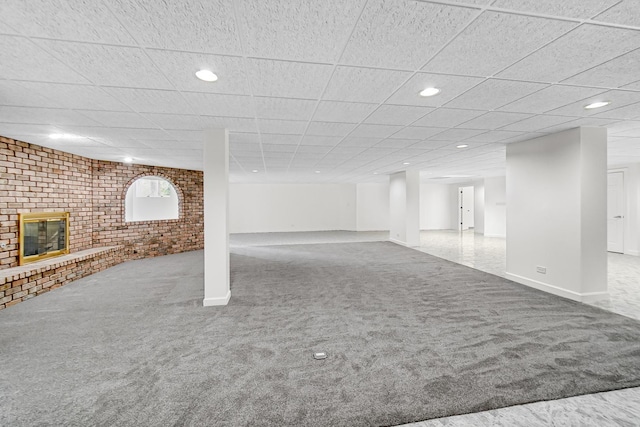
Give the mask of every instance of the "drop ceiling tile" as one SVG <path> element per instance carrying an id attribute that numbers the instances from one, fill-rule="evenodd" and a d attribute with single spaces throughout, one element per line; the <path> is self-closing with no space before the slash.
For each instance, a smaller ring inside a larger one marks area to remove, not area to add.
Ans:
<path id="1" fill-rule="evenodd" d="M 341 141 L 342 137 L 326 136 L 316 136 L 306 135 L 302 140 L 301 145 L 322 146 L 332 146 L 330 147 L 337 145 Z"/>
<path id="2" fill-rule="evenodd" d="M 237 95 L 218 94 L 208 93 L 182 92 L 182 94 L 187 103 L 192 107 L 195 112 L 202 115 L 217 116 L 242 117 L 255 117 L 255 111 L 251 98 L 252 97 Z M 189 109 L 181 112 L 184 114 L 190 113 Z"/>
<path id="3" fill-rule="evenodd" d="M 522 12 L 530 12 L 552 16 L 566 17 L 586 19 L 591 18 L 606 9 L 615 4 L 618 0 L 584 0 L 573 2 L 559 2 L 555 0 L 496 0 L 492 5 L 492 7 L 502 8 Z"/>
<path id="4" fill-rule="evenodd" d="M 553 85 L 499 108 L 505 111 L 512 111 L 532 113 L 543 113 L 589 97 L 595 96 L 606 91 L 604 89 L 559 85 Z"/>
<path id="5" fill-rule="evenodd" d="M 152 122 L 157 124 L 158 127 L 167 130 L 197 130 L 204 129 L 204 125 L 200 117 L 196 115 L 161 114 L 154 113 L 143 113 L 142 116 Z"/>
<path id="6" fill-rule="evenodd" d="M 254 95 L 314 99 L 319 99 L 331 75 L 333 67 L 327 64 L 317 64 L 252 58 L 247 60 L 248 75 Z"/>
<path id="7" fill-rule="evenodd" d="M 114 0 L 109 3 L 109 7 L 117 18 L 141 46 L 175 50 L 182 50 L 194 52 L 221 53 L 239 53 L 241 48 L 238 37 L 233 2 L 221 0 L 213 0 L 204 2 L 196 0 L 185 0 L 178 2 L 159 2 L 152 0 Z"/>
<path id="8" fill-rule="evenodd" d="M 522 135 L 525 132 L 517 132 L 501 130 L 494 130 L 478 135 L 472 137 L 465 140 L 465 144 L 470 143 L 495 143 Z"/>
<path id="9" fill-rule="evenodd" d="M 312 120 L 319 121 L 353 123 L 358 123 L 365 119 L 376 107 L 376 104 L 357 103 L 329 101 L 321 101 L 318 106 Z"/>
<path id="10" fill-rule="evenodd" d="M 89 83 L 87 80 L 63 63 L 28 39 L 21 37 L 5 35 L 0 35 L 0 70 L 0 79 L 31 80 L 43 82 L 51 82 L 85 84 Z"/>
<path id="11" fill-rule="evenodd" d="M 485 113 L 483 111 L 443 108 L 438 108 L 424 117 L 415 122 L 413 126 L 421 126 L 446 128 L 455 127 L 460 124 L 475 118 Z"/>
<path id="12" fill-rule="evenodd" d="M 16 23 L 15 29 L 22 35 L 45 38 L 75 40 L 117 44 L 134 44 L 133 40 L 110 12 L 107 6 L 99 2 L 86 2 L 80 7 L 72 2 L 57 1 L 53 0 L 32 2 L 17 0 L 3 0 L 0 4 L 0 15 L 5 23 Z"/>
<path id="13" fill-rule="evenodd" d="M 40 94 L 50 100 L 53 105 L 46 103 L 41 106 L 46 107 L 68 108 L 87 110 L 130 111 L 130 108 L 107 93 L 102 89 L 94 86 L 35 82 L 16 82 L 15 84 L 23 87 L 31 92 Z"/>
<path id="14" fill-rule="evenodd" d="M 483 129 L 490 130 L 497 129 L 502 127 L 531 117 L 531 114 L 504 112 L 492 111 L 462 124 L 458 126 L 459 128 L 470 129 Z"/>
<path id="15" fill-rule="evenodd" d="M 628 121 L 618 122 L 609 126 L 608 127 L 608 131 L 609 135 L 614 135 L 620 132 L 625 132 L 631 130 L 640 129 L 640 121 L 626 120 Z"/>
<path id="16" fill-rule="evenodd" d="M 221 117 L 202 115 L 200 117 L 204 127 L 204 129 L 215 128 L 227 128 L 231 134 L 235 132 L 252 133 L 257 133 L 258 130 L 255 119 L 251 118 L 231 117 Z"/>
<path id="17" fill-rule="evenodd" d="M 483 130 L 457 129 L 449 129 L 445 131 L 440 133 L 439 133 L 430 139 L 441 141 L 461 141 L 486 132 Z"/>
<path id="18" fill-rule="evenodd" d="M 261 153 L 261 147 L 259 143 L 235 143 L 230 141 L 229 147 L 230 151 L 233 155 L 250 154 L 255 154 L 257 155 Z"/>
<path id="19" fill-rule="evenodd" d="M 436 128 L 426 127 L 412 126 L 408 126 L 393 135 L 394 138 L 402 138 L 415 139 L 419 140 L 428 138 L 438 134 L 446 130 L 445 128 Z"/>
<path id="20" fill-rule="evenodd" d="M 194 149 L 203 150 L 203 140 L 191 141 L 187 141 L 171 139 L 169 140 L 151 140 L 139 139 L 136 141 L 140 142 L 149 147 L 157 149 L 163 149 L 186 150 L 196 150 Z"/>
<path id="21" fill-rule="evenodd" d="M 91 127 L 67 127 L 69 133 L 84 136 L 104 143 L 108 145 L 119 145 L 118 140 L 173 140 L 174 138 L 166 132 L 160 129 L 147 129 L 125 128 Z"/>
<path id="22" fill-rule="evenodd" d="M 572 116 L 587 116 L 596 115 L 609 117 L 608 113 L 614 110 L 640 101 L 640 93 L 622 90 L 611 90 L 581 100 L 550 111 L 549 114 Z M 597 101 L 610 101 L 612 104 L 596 109 L 585 109 L 584 106 Z"/>
<path id="23" fill-rule="evenodd" d="M 144 112 L 174 114 L 193 114 L 193 110 L 188 105 L 179 92 L 175 91 L 151 90 L 146 89 L 124 88 L 103 88 L 108 94 L 125 104 L 133 110 L 139 112 Z"/>
<path id="24" fill-rule="evenodd" d="M 412 74 L 408 72 L 365 68 L 339 66 L 336 69 L 323 96 L 323 100 L 349 101 L 371 103 L 381 103 L 395 91 Z"/>
<path id="25" fill-rule="evenodd" d="M 596 21 L 640 27 L 640 9 L 636 0 L 624 0 L 594 18 Z"/>
<path id="26" fill-rule="evenodd" d="M 341 142 L 341 146 L 349 146 L 364 147 L 368 148 L 376 145 L 384 139 L 380 137 L 369 138 L 363 137 L 354 137 L 350 136 L 346 138 Z"/>
<path id="27" fill-rule="evenodd" d="M 159 126 L 155 123 L 151 122 L 138 113 L 128 112 L 97 111 L 89 110 L 79 110 L 77 111 L 97 122 L 101 125 L 107 127 L 132 128 L 158 128 Z"/>
<path id="28" fill-rule="evenodd" d="M 602 112 L 594 115 L 595 117 L 605 119 L 615 119 L 619 120 L 624 119 L 628 119 L 635 120 L 640 119 L 640 103 L 636 103 L 622 107 Z"/>
<path id="29" fill-rule="evenodd" d="M 386 104 L 412 105 L 432 107 L 436 107 L 440 106 L 482 82 L 483 78 L 431 74 L 423 73 L 417 73 L 410 79 L 395 93 L 387 100 Z M 440 93 L 431 97 L 423 97 L 419 96 L 419 92 L 428 87 L 435 87 L 441 89 Z"/>
<path id="30" fill-rule="evenodd" d="M 0 122 L 9 123 L 40 124 L 59 126 L 73 125 L 78 126 L 88 126 L 97 125 L 97 122 L 79 113 L 73 111 L 62 109 L 2 106 L 0 109 Z"/>
<path id="31" fill-rule="evenodd" d="M 340 144 L 332 149 L 331 154 L 336 156 L 340 156 L 341 159 L 346 160 L 346 159 L 364 151 L 364 147 L 352 146 L 347 146 Z"/>
<path id="32" fill-rule="evenodd" d="M 177 90 L 186 91 L 246 95 L 250 94 L 249 86 L 242 58 L 229 56 L 195 53 L 146 49 L 147 53 L 157 68 L 172 84 Z M 203 68 L 212 71 L 218 76 L 218 80 L 214 82 L 204 82 L 196 77 L 195 73 Z"/>
<path id="33" fill-rule="evenodd" d="M 323 146 L 305 145 L 303 140 L 303 144 L 299 146 L 296 153 L 296 157 L 308 154 L 316 156 L 319 155 L 323 155 L 327 153 L 331 150 L 333 146 Z"/>
<path id="34" fill-rule="evenodd" d="M 373 137 L 386 138 L 400 130 L 402 126 L 383 125 L 361 124 L 350 134 L 350 136 L 357 137 Z"/>
<path id="35" fill-rule="evenodd" d="M 376 109 L 365 121 L 365 123 L 377 124 L 400 125 L 408 125 L 433 110 L 433 108 L 427 107 L 396 105 L 389 105 L 385 104 Z"/>
<path id="36" fill-rule="evenodd" d="M 154 65 L 142 49 L 122 46 L 112 46 L 62 41 L 44 40 L 39 40 L 35 42 L 48 52 L 61 60 L 70 68 L 74 70 L 96 85 L 104 86 L 133 87 L 155 89 L 173 89 L 173 85 L 166 78 Z"/>
<path id="37" fill-rule="evenodd" d="M 388 148 L 403 149 L 408 147 L 420 141 L 419 140 L 413 139 L 407 139 L 387 138 L 382 141 L 376 145 L 376 148 Z"/>
<path id="38" fill-rule="evenodd" d="M 56 108 L 60 108 L 60 103 L 55 100 L 49 99 L 36 91 L 23 86 L 18 82 L 4 80 L 0 80 L 0 105 L 26 107 Z"/>
<path id="39" fill-rule="evenodd" d="M 342 137 L 350 133 L 356 126 L 357 124 L 349 123 L 323 122 L 313 121 L 315 122 L 310 122 L 306 132 L 307 135 L 328 136 L 335 136 Z"/>
<path id="40" fill-rule="evenodd" d="M 260 136 L 263 144 L 294 145 L 298 145 L 301 140 L 302 135 L 296 135 L 274 134 L 265 134 Z"/>
<path id="41" fill-rule="evenodd" d="M 230 144 L 260 144 L 260 135 L 253 133 L 229 132 L 229 140 Z"/>
<path id="42" fill-rule="evenodd" d="M 19 135 L 47 137 L 53 133 L 68 133 L 63 128 L 50 125 L 17 124 L 9 123 L 0 123 L 0 135 L 11 138 L 15 135 Z M 27 140 L 26 142 L 31 142 Z"/>
<path id="43" fill-rule="evenodd" d="M 335 62 L 340 54 L 360 13 L 364 0 L 328 0 L 319 2 L 314 0 L 302 0 L 290 2 L 272 2 L 257 0 L 241 0 L 238 5 L 239 17 L 243 40 L 248 56 L 253 56 L 314 62 Z"/>
<path id="44" fill-rule="evenodd" d="M 445 105 L 449 108 L 466 108 L 484 110 L 494 110 L 507 104 L 541 89 L 547 86 L 546 84 L 492 79 L 488 79 Z"/>
<path id="45" fill-rule="evenodd" d="M 549 115 L 537 115 L 501 128 L 501 130 L 506 131 L 534 132 L 544 128 L 575 120 L 573 117 Z"/>
<path id="46" fill-rule="evenodd" d="M 287 145 L 267 144 L 263 144 L 262 149 L 264 154 L 273 153 L 289 153 L 291 154 L 295 152 L 297 147 L 294 145 Z"/>
<path id="47" fill-rule="evenodd" d="M 518 60 L 575 27 L 577 23 L 512 14 L 489 12 L 485 12 L 469 26 L 428 63 L 424 70 L 434 72 L 481 76 L 488 77 L 511 65 Z"/>
<path id="48" fill-rule="evenodd" d="M 318 102 L 309 100 L 285 98 L 255 97 L 256 110 L 258 119 L 272 119 L 295 120 L 309 120 L 315 109 Z"/>
<path id="49" fill-rule="evenodd" d="M 498 74 L 501 77 L 533 81 L 556 82 L 561 81 L 586 70 L 597 64 L 607 61 L 637 48 L 640 43 L 640 32 L 631 30 L 593 25 L 584 24 Z"/>
<path id="50" fill-rule="evenodd" d="M 567 83 L 586 86 L 599 86 L 615 88 L 624 86 L 637 81 L 639 76 L 638 69 L 638 65 L 640 62 L 640 48 L 633 51 L 594 67 L 567 79 L 562 82 Z"/>
<path id="51" fill-rule="evenodd" d="M 167 130 L 165 131 L 172 139 L 176 139 L 183 142 L 192 142 L 202 144 L 204 140 L 204 134 L 202 130 Z"/>
<path id="52" fill-rule="evenodd" d="M 446 5 L 412 1 L 396 0 L 374 0 L 368 2 L 360 18 L 341 58 L 341 63 L 356 65 L 417 70 L 466 24 L 477 14 L 477 10 Z"/>
<path id="53" fill-rule="evenodd" d="M 588 117 L 584 118 L 578 119 L 572 121 L 542 129 L 539 131 L 546 133 L 554 133 L 582 126 L 590 126 L 595 127 L 606 126 L 615 122 L 615 120 L 592 117 Z"/>
<path id="54" fill-rule="evenodd" d="M 260 132 L 264 134 L 272 133 L 275 134 L 291 134 L 302 135 L 306 128 L 308 122 L 304 121 L 278 120 L 272 120 L 262 119 L 258 121 Z"/>

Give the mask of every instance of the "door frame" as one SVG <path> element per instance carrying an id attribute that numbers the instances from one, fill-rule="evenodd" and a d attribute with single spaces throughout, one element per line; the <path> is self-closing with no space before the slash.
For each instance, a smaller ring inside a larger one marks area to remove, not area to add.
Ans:
<path id="1" fill-rule="evenodd" d="M 628 254 L 627 249 L 628 244 L 629 222 L 627 219 L 629 218 L 628 205 L 628 200 L 627 176 L 628 168 L 619 168 L 607 169 L 607 178 L 609 173 L 622 173 L 623 183 L 623 210 L 623 242 L 622 246 L 623 250 L 622 254 Z"/>

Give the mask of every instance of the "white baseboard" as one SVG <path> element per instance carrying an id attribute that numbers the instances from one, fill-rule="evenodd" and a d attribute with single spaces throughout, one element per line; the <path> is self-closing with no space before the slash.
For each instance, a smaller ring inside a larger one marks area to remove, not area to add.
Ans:
<path id="1" fill-rule="evenodd" d="M 225 297 L 217 298 L 205 298 L 203 301 L 203 306 L 218 306 L 227 305 L 230 299 L 231 294 L 229 289 Z"/>
<path id="2" fill-rule="evenodd" d="M 502 234 L 484 234 L 484 237 L 501 238 L 506 238 L 506 235 Z"/>
<path id="3" fill-rule="evenodd" d="M 393 238 L 389 238 L 389 241 L 396 244 L 406 247 L 411 248 L 416 248 L 420 246 L 420 244 L 414 245 L 410 245 L 405 242 L 403 242 L 399 240 Z"/>
<path id="4" fill-rule="evenodd" d="M 527 286 L 543 291 L 579 302 L 592 302 L 608 298 L 609 296 L 608 292 L 602 292 L 580 293 L 561 288 L 545 283 L 514 274 L 506 272 L 505 275 L 506 278 Z"/>
<path id="5" fill-rule="evenodd" d="M 640 251 L 630 250 L 629 250 L 625 252 L 625 254 L 635 256 L 640 256 Z"/>

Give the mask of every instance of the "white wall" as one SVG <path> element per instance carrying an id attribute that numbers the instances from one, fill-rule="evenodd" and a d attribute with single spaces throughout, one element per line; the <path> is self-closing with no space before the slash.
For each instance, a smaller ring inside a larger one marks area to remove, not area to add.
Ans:
<path id="1" fill-rule="evenodd" d="M 606 226 L 606 128 L 579 128 L 527 141 L 507 145 L 507 277 L 530 286 L 570 298 L 583 301 L 606 296 L 607 285 Z M 536 271 L 537 266 L 546 267 L 546 274 Z M 485 180 L 485 198 L 488 192 L 487 180 Z"/>
<path id="2" fill-rule="evenodd" d="M 229 199 L 229 224 L 231 233 L 344 230 L 355 230 L 356 220 L 356 199 L 355 184 L 231 184 Z"/>
<path id="3" fill-rule="evenodd" d="M 384 231 L 389 230 L 390 213 L 389 196 L 389 183 L 380 184 L 374 183 L 364 183 L 362 184 L 357 184 L 356 191 L 356 230 L 361 231 Z"/>
<path id="4" fill-rule="evenodd" d="M 485 178 L 484 183 L 484 235 L 488 237 L 506 237 L 506 177 L 494 177 L 492 178 Z M 531 203 L 535 203 L 535 200 L 531 200 Z"/>
<path id="5" fill-rule="evenodd" d="M 475 224 L 474 228 L 474 232 L 480 234 L 485 234 L 485 193 L 484 180 L 474 182 L 474 212 L 475 216 L 474 221 Z"/>
<path id="6" fill-rule="evenodd" d="M 456 210 L 451 204 L 451 194 L 452 190 L 450 185 L 433 183 L 422 183 L 420 187 L 420 230 L 440 230 L 453 228 L 455 224 L 451 222 L 452 214 L 457 214 Z"/>
<path id="7" fill-rule="evenodd" d="M 624 172 L 625 200 L 624 243 L 624 253 L 637 256 L 640 255 L 640 164 L 630 164 L 609 169 L 610 172 L 616 171 L 620 171 Z"/>
<path id="8" fill-rule="evenodd" d="M 390 197 L 390 240 L 410 247 L 419 246 L 420 242 L 420 183 L 418 171 L 403 171 L 391 175 L 389 187 Z"/>

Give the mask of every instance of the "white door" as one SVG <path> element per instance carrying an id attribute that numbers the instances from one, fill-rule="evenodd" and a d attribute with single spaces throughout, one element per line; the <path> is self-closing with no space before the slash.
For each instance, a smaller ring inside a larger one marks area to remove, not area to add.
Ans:
<path id="1" fill-rule="evenodd" d="M 460 203 L 460 216 L 459 214 L 460 222 L 460 230 L 462 231 L 467 230 L 474 227 L 474 187 L 470 186 L 470 187 L 459 187 L 460 195 L 459 199 Z"/>
<path id="2" fill-rule="evenodd" d="M 624 190 L 624 176 L 623 172 L 610 172 L 608 176 L 607 207 L 607 250 L 612 252 L 624 253 L 624 203 L 625 199 Z"/>

